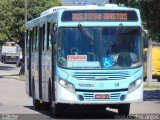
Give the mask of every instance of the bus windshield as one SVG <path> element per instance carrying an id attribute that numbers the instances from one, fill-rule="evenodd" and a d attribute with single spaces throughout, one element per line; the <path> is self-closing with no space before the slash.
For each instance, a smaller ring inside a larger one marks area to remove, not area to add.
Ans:
<path id="1" fill-rule="evenodd" d="M 142 55 L 141 51 L 142 47 L 141 35 L 141 31 L 140 27 L 119 27 L 121 26 L 115 27 L 90 27 L 79 26 L 75 27 L 63 27 L 59 28 L 58 37 L 58 47 L 57 45 L 58 56 L 57 58 L 59 67 L 63 67 L 73 69 L 93 69 L 97 68 L 102 69 L 119 69 L 137 67 L 141 65 L 142 63 Z"/>

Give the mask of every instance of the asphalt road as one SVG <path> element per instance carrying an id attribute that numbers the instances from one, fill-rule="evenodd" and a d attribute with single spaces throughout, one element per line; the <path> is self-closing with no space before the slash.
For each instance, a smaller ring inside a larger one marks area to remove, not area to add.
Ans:
<path id="1" fill-rule="evenodd" d="M 101 109 L 94 109 L 90 110 L 86 108 L 76 109 L 70 109 L 69 112 L 71 114 L 67 114 L 63 116 L 55 117 L 52 116 L 50 111 L 43 110 L 39 111 L 37 111 L 33 110 L 32 103 L 32 99 L 28 97 L 25 91 L 25 82 L 20 80 L 20 78 L 18 74 L 20 68 L 17 68 L 15 64 L 2 64 L 0 61 L 0 120 L 30 120 L 28 119 L 33 120 L 32 119 L 36 120 L 40 120 L 61 119 L 104 119 L 121 118 L 124 116 L 118 116 L 117 111 L 116 109 L 107 109 L 105 115 L 103 112 L 103 115 Z M 131 105 L 130 114 L 129 118 L 135 118 L 133 119 L 140 118 L 145 118 L 160 119 L 160 90 L 146 90 L 148 91 L 144 91 L 144 102 L 142 103 L 134 103 Z"/>

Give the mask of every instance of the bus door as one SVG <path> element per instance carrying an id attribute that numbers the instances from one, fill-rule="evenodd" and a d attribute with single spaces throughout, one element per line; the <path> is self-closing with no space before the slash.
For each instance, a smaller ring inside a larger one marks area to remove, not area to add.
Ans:
<path id="1" fill-rule="evenodd" d="M 39 99 L 42 99 L 42 56 L 43 46 L 44 36 L 45 30 L 44 26 L 45 28 L 44 24 L 42 24 L 40 25 L 39 40 L 39 46 L 38 50 L 39 48 L 38 52 L 39 50 L 38 54 L 39 52 L 38 57 L 39 61 L 38 62 L 38 70 L 39 68 L 38 72 L 38 76 L 39 80 L 38 79 L 39 91 Z"/>
<path id="2" fill-rule="evenodd" d="M 55 93 L 54 89 L 55 91 L 55 86 L 56 72 L 56 41 L 58 33 L 56 32 L 58 32 L 57 29 L 57 24 L 55 23 L 54 22 L 52 26 L 51 24 L 51 61 L 52 59 L 51 63 L 52 67 L 51 66 L 52 69 L 51 70 L 52 84 L 52 93 L 51 91 L 52 96 L 52 100 L 55 101 Z"/>

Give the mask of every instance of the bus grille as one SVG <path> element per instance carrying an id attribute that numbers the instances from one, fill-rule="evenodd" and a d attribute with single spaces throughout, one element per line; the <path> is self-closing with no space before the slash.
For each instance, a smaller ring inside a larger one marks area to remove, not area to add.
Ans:
<path id="1" fill-rule="evenodd" d="M 113 73 L 105 72 L 99 72 L 101 73 L 95 72 L 96 73 L 92 72 L 77 72 L 72 76 L 75 78 L 79 80 L 117 80 L 128 79 L 126 78 L 131 77 L 131 73 L 130 73 L 127 71 L 123 72 L 111 72 Z"/>
<path id="2" fill-rule="evenodd" d="M 85 101 L 92 101 L 101 100 L 99 99 L 95 99 L 95 94 L 93 93 L 84 93 L 83 96 Z M 100 99 L 105 101 L 107 101 L 105 100 L 110 101 L 119 100 L 120 98 L 121 93 L 112 93 L 110 94 L 108 99 Z"/>

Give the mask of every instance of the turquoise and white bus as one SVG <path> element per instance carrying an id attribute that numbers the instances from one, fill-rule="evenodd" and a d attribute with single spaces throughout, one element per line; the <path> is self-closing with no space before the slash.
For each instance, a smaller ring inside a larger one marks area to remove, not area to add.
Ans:
<path id="1" fill-rule="evenodd" d="M 130 108 L 130 104 L 134 102 L 143 102 L 143 61 L 142 57 L 143 53 L 143 45 L 141 31 L 142 33 L 142 26 L 140 13 L 138 9 L 122 7 L 112 4 L 108 4 L 103 6 L 90 5 L 88 6 L 70 6 L 54 7 L 42 13 L 39 17 L 27 22 L 26 29 L 26 51 L 25 58 L 26 84 L 27 92 L 33 99 L 33 104 L 35 109 L 39 109 L 44 105 L 51 105 L 53 109 L 54 114 L 61 114 L 65 109 L 64 105 L 93 106 L 102 107 L 105 111 L 107 106 L 118 109 L 119 114 L 128 115 Z"/>

